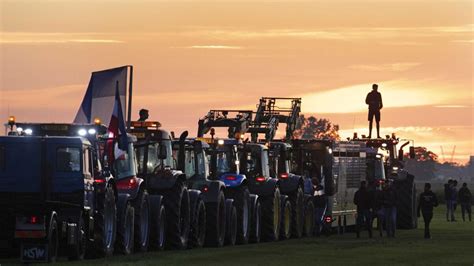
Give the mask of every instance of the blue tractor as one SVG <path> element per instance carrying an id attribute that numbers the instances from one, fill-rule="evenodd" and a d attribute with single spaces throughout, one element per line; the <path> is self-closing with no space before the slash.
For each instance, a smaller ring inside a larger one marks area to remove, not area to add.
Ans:
<path id="1" fill-rule="evenodd" d="M 54 136 L 46 136 L 40 133 L 53 130 L 64 132 L 72 128 L 61 124 L 16 124 L 12 118 L 9 122 L 10 128 L 8 136 L 0 137 L 0 202 L 3 211 L 1 219 L 5 229 L 2 233 L 12 246 L 19 243 L 21 258 L 23 262 L 40 261 L 55 261 L 62 250 L 71 259 L 83 259 L 86 254 L 107 256 L 113 254 L 116 234 L 117 216 L 117 194 L 113 178 L 108 170 L 102 167 L 96 146 L 85 137 Z M 98 129 L 91 125 L 90 132 Z"/>

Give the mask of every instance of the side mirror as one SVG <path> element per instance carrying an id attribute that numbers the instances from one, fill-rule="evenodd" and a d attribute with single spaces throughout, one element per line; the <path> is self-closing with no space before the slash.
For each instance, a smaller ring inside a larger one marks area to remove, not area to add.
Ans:
<path id="1" fill-rule="evenodd" d="M 414 146 L 410 146 L 409 149 L 409 155 L 410 159 L 415 159 L 416 155 L 415 151 L 415 147 Z"/>
<path id="2" fill-rule="evenodd" d="M 163 160 L 167 159 L 167 151 L 166 146 L 162 144 L 163 145 L 159 145 L 159 148 L 158 159 Z"/>

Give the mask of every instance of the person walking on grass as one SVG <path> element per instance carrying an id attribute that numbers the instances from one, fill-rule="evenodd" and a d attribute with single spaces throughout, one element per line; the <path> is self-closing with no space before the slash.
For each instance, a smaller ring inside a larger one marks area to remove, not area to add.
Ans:
<path id="1" fill-rule="evenodd" d="M 384 184 L 382 195 L 383 209 L 385 226 L 387 235 L 387 237 L 395 237 L 396 224 L 397 218 L 397 207 L 396 209 L 397 201 L 397 196 L 393 186 L 393 182 L 389 182 Z"/>
<path id="2" fill-rule="evenodd" d="M 446 219 L 448 223 L 452 214 L 452 207 L 453 209 L 451 198 L 451 193 L 452 179 L 449 179 L 447 183 L 445 184 L 444 185 L 444 194 L 446 205 Z"/>
<path id="3" fill-rule="evenodd" d="M 423 217 L 425 230 L 424 228 L 424 238 L 426 239 L 430 239 L 431 237 L 429 226 L 431 221 L 433 217 L 433 208 L 438 206 L 438 201 L 436 196 L 431 190 L 431 184 L 429 183 L 425 183 L 424 190 L 425 191 L 421 193 L 419 198 L 417 212 L 419 218 L 420 216 L 420 210 Z"/>
<path id="4" fill-rule="evenodd" d="M 458 197 L 457 185 L 458 181 L 454 180 L 452 182 L 450 194 L 451 198 L 450 200 L 451 206 L 451 222 L 456 222 L 455 216 L 455 212 L 457 204 L 457 195 Z"/>
<path id="5" fill-rule="evenodd" d="M 463 183 L 461 188 L 458 193 L 459 201 L 459 202 L 461 206 L 461 212 L 463 221 L 465 221 L 465 214 L 467 211 L 469 221 L 471 221 L 471 207 L 472 195 L 470 191 L 467 186 L 467 183 Z"/>
<path id="6" fill-rule="evenodd" d="M 370 205 L 371 207 L 372 201 L 369 191 L 367 189 L 365 181 L 361 181 L 359 190 L 356 191 L 353 202 L 357 207 L 357 215 L 356 232 L 357 238 L 360 238 L 360 231 L 361 227 L 365 224 L 367 228 L 369 234 L 369 238 L 372 238 L 372 223 L 371 219 L 372 214 L 370 210 Z"/>

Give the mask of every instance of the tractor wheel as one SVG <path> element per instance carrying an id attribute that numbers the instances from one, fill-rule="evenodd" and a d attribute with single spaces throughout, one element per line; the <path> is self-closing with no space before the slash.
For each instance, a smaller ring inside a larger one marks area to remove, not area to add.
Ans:
<path id="1" fill-rule="evenodd" d="M 206 233 L 206 246 L 221 247 L 224 245 L 225 238 L 226 218 L 226 211 L 225 198 L 224 194 L 221 190 L 218 195 L 216 203 L 208 203 L 206 207 L 206 220 L 207 224 Z"/>
<path id="2" fill-rule="evenodd" d="M 293 238 L 298 238 L 302 237 L 304 228 L 304 213 L 305 209 L 304 198 L 304 193 L 302 187 L 298 187 L 297 191 L 296 191 L 289 196 L 289 198 L 291 205 L 292 211 L 291 220 L 292 218 L 291 227 L 291 234 Z"/>
<path id="3" fill-rule="evenodd" d="M 400 229 L 412 229 L 416 228 L 417 224 L 416 201 L 416 189 L 414 181 L 414 176 L 408 175 L 406 179 L 395 182 L 395 186 L 397 194 L 397 227 Z"/>
<path id="4" fill-rule="evenodd" d="M 150 244 L 153 249 L 158 250 L 163 250 L 165 245 L 166 223 L 166 213 L 165 208 L 163 204 L 158 205 L 160 206 L 153 206 L 153 208 L 156 208 L 156 212 L 152 212 L 152 225 L 150 229 Z"/>
<path id="5" fill-rule="evenodd" d="M 58 256 L 59 240 L 59 231 L 56 216 L 52 216 L 50 222 L 48 232 L 47 240 L 48 244 L 48 262 L 56 262 Z"/>
<path id="6" fill-rule="evenodd" d="M 280 229 L 280 218 L 281 206 L 280 191 L 278 187 L 276 187 L 272 195 L 273 196 L 268 196 L 263 198 L 263 202 L 262 207 L 263 207 L 262 214 L 262 236 L 264 241 L 276 241 L 279 239 Z"/>
<path id="7" fill-rule="evenodd" d="M 135 215 L 134 236 L 134 240 L 136 251 L 145 252 L 147 251 L 149 246 L 150 230 L 150 210 L 149 197 L 147 191 L 140 191 L 138 196 L 134 203 Z"/>
<path id="8" fill-rule="evenodd" d="M 230 210 L 231 210 L 229 215 L 228 216 L 226 232 L 226 244 L 230 246 L 234 246 L 236 242 L 237 234 L 237 214 L 236 207 L 232 206 Z"/>
<path id="9" fill-rule="evenodd" d="M 117 211 L 115 193 L 113 187 L 109 184 L 106 188 L 103 199 L 97 213 L 95 216 L 94 232 L 95 231 L 94 245 L 90 245 L 90 253 L 92 253 L 94 257 L 107 257 L 112 255 L 114 251 L 114 247 L 116 239 L 117 229 Z"/>
<path id="10" fill-rule="evenodd" d="M 253 209 L 251 222 L 250 226 L 250 230 L 249 241 L 253 243 L 259 243 L 261 239 L 261 216 L 262 214 L 260 201 L 258 200 L 255 205 Z"/>
<path id="11" fill-rule="evenodd" d="M 206 210 L 204 202 L 200 199 L 199 199 L 193 211 L 191 226 L 190 230 L 189 243 L 189 247 L 194 248 L 198 248 L 203 246 L 205 241 L 206 233 Z"/>
<path id="12" fill-rule="evenodd" d="M 121 214 L 120 218 L 118 231 L 117 236 L 117 241 L 116 245 L 118 246 L 118 250 L 123 254 L 128 255 L 133 253 L 134 247 L 134 237 L 135 229 L 134 231 L 135 214 L 135 210 L 131 203 L 127 201 L 127 203 L 123 210 L 121 210 Z"/>
<path id="13" fill-rule="evenodd" d="M 67 251 L 68 259 L 71 260 L 83 260 L 85 256 L 87 238 L 86 235 L 86 229 L 83 215 L 80 212 L 80 214 L 77 221 L 77 227 L 75 233 L 76 244 L 68 246 Z"/>
<path id="14" fill-rule="evenodd" d="M 305 209 L 304 229 L 304 235 L 308 237 L 314 236 L 313 235 L 314 233 L 315 221 L 314 217 L 315 209 L 313 201 L 311 199 L 307 201 Z"/>
<path id="15" fill-rule="evenodd" d="M 234 206 L 236 207 L 237 215 L 237 244 L 247 244 L 249 241 L 250 228 L 251 220 L 250 195 L 249 190 L 247 186 L 242 186 L 232 191 L 232 196 L 234 200 Z"/>
<path id="16" fill-rule="evenodd" d="M 187 189 L 181 181 L 176 181 L 174 187 L 164 193 L 164 199 L 167 217 L 167 246 L 171 248 L 182 249 L 186 249 L 187 247 L 190 227 L 190 203 L 188 191 Z"/>
<path id="17" fill-rule="evenodd" d="M 292 207 L 289 200 L 285 200 L 282 205 L 281 221 L 280 236 L 280 240 L 285 240 L 290 238 L 291 237 L 292 219 Z"/>

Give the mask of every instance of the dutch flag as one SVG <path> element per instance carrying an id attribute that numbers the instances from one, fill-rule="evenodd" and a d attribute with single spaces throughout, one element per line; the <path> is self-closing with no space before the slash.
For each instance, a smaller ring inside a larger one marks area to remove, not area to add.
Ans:
<path id="1" fill-rule="evenodd" d="M 119 92 L 118 87 L 118 83 L 116 91 L 114 107 L 108 128 L 109 136 L 110 137 L 117 140 L 118 145 L 115 145 L 114 154 L 115 160 L 123 156 L 127 150 L 128 142 L 127 134 L 125 125 L 125 121 L 123 115 L 122 106 Z"/>

